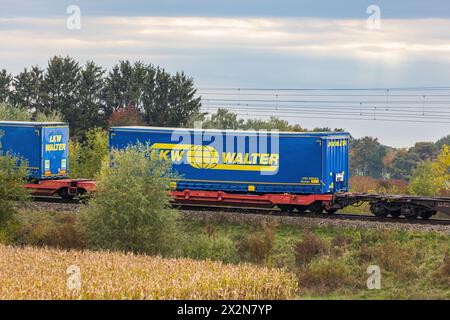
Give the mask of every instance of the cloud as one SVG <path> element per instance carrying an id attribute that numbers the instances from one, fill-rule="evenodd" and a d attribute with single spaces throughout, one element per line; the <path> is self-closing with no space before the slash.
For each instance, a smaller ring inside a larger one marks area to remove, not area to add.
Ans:
<path id="1" fill-rule="evenodd" d="M 29 18 L 0 18 L 0 41 L 9 45 L 2 49 L 2 55 L 20 51 L 50 55 L 57 51 L 65 50 L 70 53 L 91 53 L 93 57 L 104 52 L 135 53 L 141 50 L 172 54 L 176 51 L 180 55 L 187 55 L 204 50 L 249 50 L 307 56 L 340 57 L 359 59 L 375 60 L 390 64 L 406 58 L 450 59 L 450 34 L 442 30 L 450 30 L 450 19 L 438 19 L 382 20 L 382 30 L 370 30 L 366 28 L 364 20 L 346 19 L 348 20 L 311 18 L 288 19 L 264 18 L 144 17 L 125 18 L 121 17 L 88 17 L 83 20 L 82 30 L 69 31 L 65 27 L 65 20 L 60 18 L 49 19 Z"/>

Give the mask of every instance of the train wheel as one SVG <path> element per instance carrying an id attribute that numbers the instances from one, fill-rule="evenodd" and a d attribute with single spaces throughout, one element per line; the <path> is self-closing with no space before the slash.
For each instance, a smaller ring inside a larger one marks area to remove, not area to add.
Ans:
<path id="1" fill-rule="evenodd" d="M 419 213 L 416 207 L 409 205 L 405 205 L 401 210 L 402 214 L 406 217 L 404 218 L 410 219 L 412 220 L 417 218 Z"/>
<path id="2" fill-rule="evenodd" d="M 387 211 L 383 203 L 377 202 L 375 202 L 370 205 L 370 210 L 375 216 L 380 217 L 382 218 L 387 216 Z"/>
<path id="3" fill-rule="evenodd" d="M 333 208 L 329 209 L 325 209 L 326 212 L 331 215 L 336 213 L 338 210 L 339 209 Z"/>
<path id="4" fill-rule="evenodd" d="M 391 211 L 390 214 L 391 217 L 394 218 L 399 218 L 401 216 L 401 212 L 399 211 Z"/>
<path id="5" fill-rule="evenodd" d="M 420 214 L 420 215 L 422 219 L 427 220 L 431 218 L 433 216 L 434 212 L 432 211 L 425 211 Z"/>
<path id="6" fill-rule="evenodd" d="M 306 209 L 307 211 L 307 206 L 296 206 L 296 208 L 298 212 L 298 213 L 302 214 L 305 213 Z"/>
<path id="7" fill-rule="evenodd" d="M 314 214 L 321 214 L 323 211 L 323 207 L 322 203 L 318 202 L 315 202 L 309 206 L 309 210 Z"/>
<path id="8" fill-rule="evenodd" d="M 295 207 L 291 205 L 278 205 L 278 207 L 282 212 L 287 213 L 292 213 L 294 211 Z"/>

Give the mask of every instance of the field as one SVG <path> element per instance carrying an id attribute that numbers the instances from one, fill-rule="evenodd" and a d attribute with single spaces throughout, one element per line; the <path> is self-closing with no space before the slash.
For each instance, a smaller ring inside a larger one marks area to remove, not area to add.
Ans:
<path id="1" fill-rule="evenodd" d="M 0 245 L 0 299 L 288 299 L 294 297 L 296 283 L 293 275 L 279 270 L 245 265 L 237 266 L 208 261 L 196 261 L 189 259 L 167 259 L 129 254 L 85 251 L 69 251 L 41 248 L 17 248 Z M 68 274 L 67 269 L 72 266 L 79 267 L 81 278 L 81 287 L 77 286 L 72 274 Z"/>

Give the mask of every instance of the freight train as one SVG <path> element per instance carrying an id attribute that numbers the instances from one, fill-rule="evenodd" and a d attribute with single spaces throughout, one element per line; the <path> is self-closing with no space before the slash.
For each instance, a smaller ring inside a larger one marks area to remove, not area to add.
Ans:
<path id="1" fill-rule="evenodd" d="M 367 202 L 373 214 L 379 217 L 399 217 L 428 219 L 439 211 L 450 213 L 450 198 L 436 198 L 395 195 L 355 193 L 349 192 L 349 154 L 350 134 L 345 132 L 290 132 L 223 130 L 146 127 L 111 127 L 109 131 L 109 149 L 121 149 L 140 143 L 148 145 L 152 149 L 151 156 L 163 160 L 170 161 L 176 176 L 170 184 L 172 198 L 175 204 L 216 205 L 243 207 L 277 207 L 286 212 L 302 213 L 307 211 L 318 214 L 324 212 L 331 214 L 347 206 Z M 0 129 L 3 133 L 3 150 L 17 154 L 29 162 L 29 182 L 27 186 L 36 195 L 58 195 L 64 198 L 71 198 L 87 192 L 95 191 L 95 181 L 87 179 L 69 179 L 68 149 L 69 127 L 64 123 L 0 122 Z"/>

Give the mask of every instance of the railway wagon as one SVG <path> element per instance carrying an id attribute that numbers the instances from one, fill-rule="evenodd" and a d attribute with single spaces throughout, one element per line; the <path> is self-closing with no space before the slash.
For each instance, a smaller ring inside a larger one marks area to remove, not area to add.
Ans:
<path id="1" fill-rule="evenodd" d="M 68 162 L 69 128 L 68 124 L 59 122 L 34 122 L 12 121 L 0 121 L 0 139 L 1 147 L 0 151 L 4 153 L 7 152 L 27 161 L 28 167 L 28 178 L 38 180 L 46 179 L 63 178 L 68 176 L 69 167 Z"/>
<path id="2" fill-rule="evenodd" d="M 178 178 L 173 181 L 171 187 L 175 190 L 217 191 L 235 194 L 274 194 L 327 195 L 348 191 L 349 173 L 349 134 L 344 132 L 310 132 L 306 133 L 292 132 L 217 130 L 150 127 L 112 127 L 109 131 L 109 148 L 122 149 L 137 143 L 149 144 L 154 158 L 171 161 Z"/>

